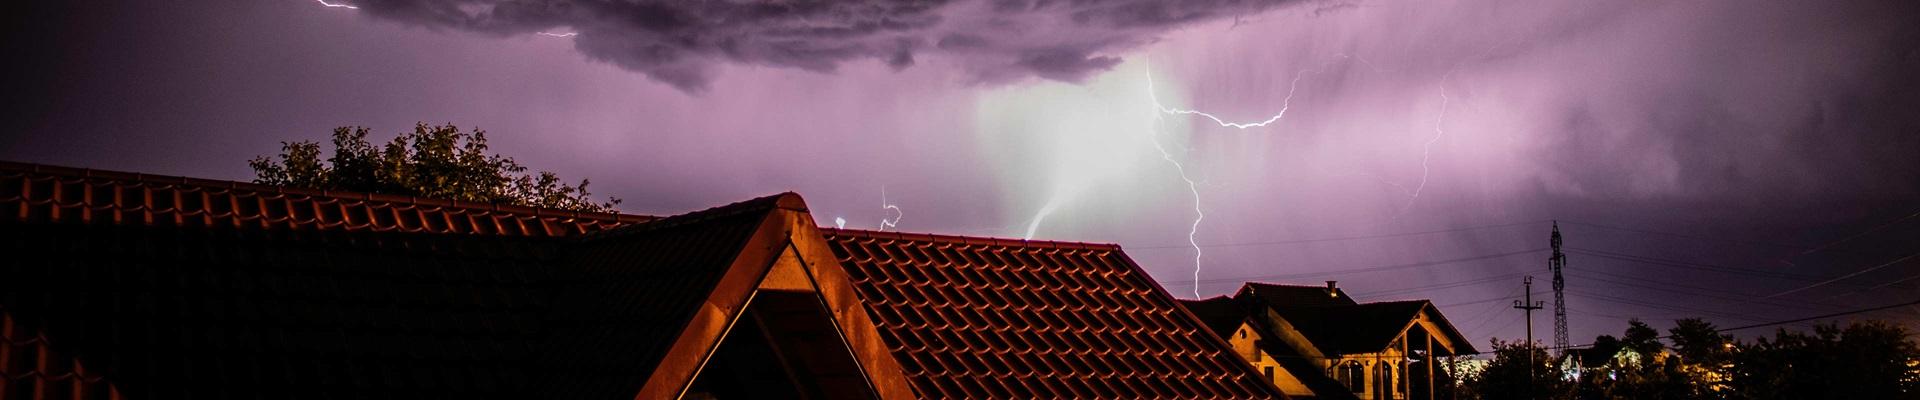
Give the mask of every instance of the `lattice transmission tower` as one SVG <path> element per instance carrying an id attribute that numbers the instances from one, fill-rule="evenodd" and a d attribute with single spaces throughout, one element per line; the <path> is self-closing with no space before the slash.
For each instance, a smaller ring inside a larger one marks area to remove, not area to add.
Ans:
<path id="1" fill-rule="evenodd" d="M 1552 286 L 1554 294 L 1554 314 L 1555 318 L 1554 347 L 1557 354 L 1563 355 L 1569 345 L 1567 322 L 1567 315 L 1564 292 L 1565 286 L 1564 277 L 1562 272 L 1566 263 L 1566 257 L 1562 250 L 1562 237 L 1558 229 L 1556 220 L 1553 225 L 1551 240 L 1552 255 L 1549 260 L 1549 268 L 1552 273 Z"/>

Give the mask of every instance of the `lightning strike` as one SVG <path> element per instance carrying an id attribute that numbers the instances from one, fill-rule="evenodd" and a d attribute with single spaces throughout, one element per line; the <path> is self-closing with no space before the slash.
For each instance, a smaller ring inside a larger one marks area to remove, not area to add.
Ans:
<path id="1" fill-rule="evenodd" d="M 1200 110 L 1172 108 L 1165 105 L 1158 100 L 1150 69 L 1147 75 L 1147 88 L 1149 97 L 1158 114 L 1154 120 L 1162 121 L 1166 115 L 1198 116 L 1211 121 L 1220 127 L 1233 128 L 1242 130 L 1268 127 L 1283 120 L 1291 107 L 1291 102 L 1297 93 L 1300 81 L 1309 73 L 1318 74 L 1332 67 L 1333 63 L 1328 61 L 1318 68 L 1299 70 L 1289 82 L 1289 89 L 1279 110 L 1265 119 L 1254 122 L 1234 122 Z M 1167 162 L 1173 165 L 1187 186 L 1194 200 L 1195 219 L 1190 226 L 1188 240 L 1195 253 L 1192 292 L 1196 299 L 1200 297 L 1199 288 L 1200 276 L 1203 269 L 1203 251 L 1197 242 L 1197 231 L 1205 217 L 1197 182 L 1193 180 L 1184 167 L 1155 137 L 1158 129 L 1149 132 L 1149 139 Z M 1435 123 L 1435 136 L 1426 142 L 1423 150 L 1421 179 L 1415 188 L 1410 191 L 1408 203 L 1400 209 L 1403 214 L 1417 200 L 1427 181 L 1430 170 L 1428 166 L 1432 146 L 1445 134 L 1442 125 L 1449 100 L 1445 92 L 1445 76 L 1441 83 L 1442 109 Z M 1357 60 L 1376 72 L 1381 68 L 1364 59 L 1339 53 L 1336 58 Z M 1388 182 L 1408 193 L 1404 186 Z M 1051 210 L 1043 209 L 1041 217 Z M 1030 237 L 1034 227 L 1029 227 Z"/>
<path id="2" fill-rule="evenodd" d="M 1450 99 L 1446 91 L 1446 82 L 1456 70 L 1451 70 L 1443 75 L 1439 83 L 1439 92 L 1442 102 L 1434 124 L 1434 136 L 1424 144 L 1421 163 L 1422 173 L 1419 182 L 1412 191 L 1406 204 L 1402 208 L 1401 213 L 1404 214 L 1418 199 L 1428 181 L 1430 170 L 1429 163 L 1432 146 L 1443 137 L 1445 133 L 1443 126 L 1447 110 L 1450 104 Z"/>
<path id="3" fill-rule="evenodd" d="M 837 229 L 844 229 L 846 222 L 845 218 L 841 217 L 835 217 L 835 224 Z"/>
<path id="4" fill-rule="evenodd" d="M 1243 130 L 1258 127 L 1264 127 L 1282 120 L 1289 109 L 1291 101 L 1297 90 L 1299 81 L 1309 72 L 1314 70 L 1300 70 L 1291 81 L 1289 90 L 1279 111 L 1266 119 L 1258 122 L 1243 123 L 1239 122 L 1230 122 L 1212 114 L 1197 110 L 1183 109 L 1178 109 L 1167 107 L 1160 103 L 1155 92 L 1149 66 L 1147 82 L 1147 88 L 1150 98 L 1159 112 L 1171 115 L 1195 115 L 1209 119 L 1220 126 L 1234 128 Z"/>
<path id="5" fill-rule="evenodd" d="M 1244 130 L 1259 127 L 1267 127 L 1284 119 L 1299 86 L 1299 82 L 1310 72 L 1317 73 L 1325 70 L 1330 65 L 1322 65 L 1322 68 L 1297 71 L 1290 82 L 1288 93 L 1284 98 L 1280 109 L 1270 117 L 1257 122 L 1231 122 L 1207 112 L 1189 109 L 1179 109 L 1166 106 L 1158 100 L 1149 65 L 1147 76 L 1147 89 L 1150 100 L 1158 113 L 1155 117 L 1155 121 L 1163 121 L 1166 115 L 1200 116 L 1212 121 L 1219 126 Z M 1186 184 L 1193 199 L 1193 208 L 1196 216 L 1191 224 L 1187 238 L 1194 252 L 1193 285 L 1191 289 L 1194 298 L 1200 298 L 1199 286 L 1201 281 L 1200 276 L 1202 272 L 1204 252 L 1197 242 L 1197 231 L 1205 217 L 1197 182 L 1191 178 L 1184 166 L 1156 139 L 1158 129 L 1149 130 L 1149 139 L 1167 162 L 1174 166 L 1181 178 Z M 1029 237 L 1033 228 L 1029 227 Z"/>
<path id="6" fill-rule="evenodd" d="M 1201 203 L 1200 193 L 1196 182 L 1189 176 L 1182 163 L 1178 162 L 1155 137 L 1158 130 L 1154 129 L 1149 132 L 1149 139 L 1167 162 L 1173 165 L 1181 178 L 1186 184 L 1193 198 L 1193 207 L 1196 217 L 1191 224 L 1187 238 L 1194 251 L 1194 263 L 1192 293 L 1195 299 L 1200 299 L 1199 287 L 1203 253 L 1202 249 L 1197 243 L 1197 230 L 1205 216 Z M 1161 116 L 1156 116 L 1156 120 L 1162 120 Z M 1029 234 L 1031 237 L 1031 227 Z"/>
<path id="7" fill-rule="evenodd" d="M 1028 240 L 1032 240 L 1036 233 L 1039 226 L 1043 220 L 1057 209 L 1063 201 L 1062 196 L 1054 195 L 1042 207 L 1031 220 L 1022 239 Z"/>
<path id="8" fill-rule="evenodd" d="M 537 32 L 536 34 L 544 36 L 559 38 L 567 38 L 574 37 L 579 35 L 579 33 L 575 32 L 556 33 L 552 32 Z"/>
<path id="9" fill-rule="evenodd" d="M 879 231 L 884 231 L 889 228 L 895 228 L 897 231 L 897 224 L 904 216 L 904 212 L 897 206 L 887 200 L 885 187 L 883 185 L 882 190 L 882 209 L 891 211 L 895 214 L 891 219 L 883 217 L 880 224 Z"/>
<path id="10" fill-rule="evenodd" d="M 326 7 L 331 8 L 340 8 L 353 9 L 357 10 L 359 7 L 350 4 L 340 3 L 330 3 L 325 0 L 315 0 L 319 3 Z"/>

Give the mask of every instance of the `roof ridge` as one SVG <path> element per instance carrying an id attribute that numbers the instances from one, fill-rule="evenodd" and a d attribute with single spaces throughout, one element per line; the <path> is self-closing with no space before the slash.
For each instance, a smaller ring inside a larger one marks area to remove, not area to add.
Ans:
<path id="1" fill-rule="evenodd" d="M 983 236 L 924 233 L 893 232 L 827 227 L 820 227 L 823 233 L 830 236 L 837 236 L 931 242 L 956 242 L 973 245 L 1052 248 L 1059 249 L 1119 250 L 1122 246 L 1112 243 L 1102 243 L 1067 241 L 1038 240 Z"/>
<path id="2" fill-rule="evenodd" d="M 750 199 L 680 214 L 656 218 L 651 220 L 587 234 L 584 238 L 590 240 L 610 238 L 680 226 L 750 213 L 763 213 L 774 209 L 798 207 L 797 211 L 805 211 L 803 200 L 797 193 L 789 191 Z"/>
<path id="3" fill-rule="evenodd" d="M 428 197 L 384 194 L 275 185 L 229 180 L 212 179 L 51 165 L 0 160 L 0 173 L 11 172 L 33 175 L 74 177 L 85 179 L 111 180 L 148 184 L 181 185 L 320 197 L 347 200 L 379 201 L 391 204 L 463 208 L 537 217 L 565 217 L 625 223 L 645 222 L 659 217 L 649 215 L 582 211 L 504 204 L 466 201 Z"/>

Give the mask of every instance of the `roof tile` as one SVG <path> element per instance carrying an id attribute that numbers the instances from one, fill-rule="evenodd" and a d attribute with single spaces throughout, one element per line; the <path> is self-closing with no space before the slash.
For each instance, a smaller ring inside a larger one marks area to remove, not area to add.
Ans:
<path id="1" fill-rule="evenodd" d="M 900 360 L 923 397 L 1062 398 L 1130 398 L 1179 396 L 1208 399 L 1284 397 L 1249 370 L 1215 338 L 1200 335 L 1204 330 L 1113 245 L 823 229 L 835 255 L 841 259 L 888 345 Z"/>
<path id="2" fill-rule="evenodd" d="M 289 188 L 256 184 L 4 162 L 0 162 L 0 212 L 12 213 L 14 220 L 24 221 L 251 228 L 304 230 L 459 233 L 544 237 L 571 236 L 654 219 L 648 216 L 572 211 L 358 193 Z"/>

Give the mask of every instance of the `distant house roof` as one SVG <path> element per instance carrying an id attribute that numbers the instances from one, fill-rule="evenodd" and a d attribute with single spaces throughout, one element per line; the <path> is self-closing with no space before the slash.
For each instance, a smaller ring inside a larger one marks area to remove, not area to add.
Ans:
<path id="1" fill-rule="evenodd" d="M 580 213 L 8 163 L 0 163 L 0 245 L 10 262 L 0 264 L 0 346 L 0 398 L 253 398 L 270 389 L 275 397 L 672 398 L 686 392 L 761 288 L 796 284 L 816 291 L 825 317 L 865 374 L 846 378 L 865 383 L 878 397 L 971 398 L 1283 398 L 1113 245 L 904 234 L 816 228 L 797 194 L 781 194 L 673 217 Z"/>
<path id="2" fill-rule="evenodd" d="M 1114 245 L 1034 241 L 825 229 L 829 241 L 857 287 L 906 372 L 925 396 L 943 398 L 1158 398 L 1273 397 L 1275 392 L 1199 323 L 1180 309 L 1169 295 Z"/>
<path id="3" fill-rule="evenodd" d="M 1268 339 L 1259 341 L 1259 349 L 1265 352 L 1320 399 L 1356 399 L 1345 386 L 1320 371 L 1321 367 L 1306 355 L 1287 345 L 1281 340 Z M 1262 332 L 1269 331 L 1260 320 L 1248 318 L 1252 303 L 1225 296 L 1217 296 L 1211 298 L 1196 300 L 1180 300 L 1181 304 L 1205 323 L 1217 336 L 1230 339 L 1242 326 L 1252 325 Z"/>
<path id="4" fill-rule="evenodd" d="M 1326 287 L 1248 283 L 1236 294 L 1236 298 L 1256 302 L 1286 319 L 1322 352 L 1340 354 L 1376 352 L 1386 348 L 1425 312 L 1433 318 L 1440 333 L 1458 346 L 1459 353 L 1475 353 L 1471 344 L 1429 300 L 1412 300 L 1360 303 L 1338 290 L 1336 296 L 1329 296 Z"/>
<path id="5" fill-rule="evenodd" d="M 1313 307 L 1351 305 L 1358 304 L 1341 289 L 1335 287 L 1330 292 L 1328 286 L 1312 286 L 1279 284 L 1256 282 L 1248 282 L 1234 296 L 1239 297 L 1251 296 L 1262 300 L 1268 304 L 1283 304 L 1296 307 Z"/>

